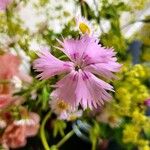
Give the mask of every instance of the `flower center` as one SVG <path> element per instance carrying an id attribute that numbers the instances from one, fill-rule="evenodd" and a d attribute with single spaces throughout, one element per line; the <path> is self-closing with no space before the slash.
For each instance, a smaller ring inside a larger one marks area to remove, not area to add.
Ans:
<path id="1" fill-rule="evenodd" d="M 78 65 L 75 66 L 75 71 L 80 71 L 78 70 L 82 68 Z"/>
<path id="2" fill-rule="evenodd" d="M 113 116 L 109 116 L 108 120 L 112 123 L 115 123 L 116 122 L 116 118 Z"/>
<path id="3" fill-rule="evenodd" d="M 79 24 L 79 28 L 83 34 L 87 33 L 90 34 L 90 29 L 88 25 L 82 22 Z"/>
<path id="4" fill-rule="evenodd" d="M 66 103 L 62 100 L 58 101 L 57 104 L 58 108 L 62 110 L 66 110 L 68 108 L 68 104 Z"/>

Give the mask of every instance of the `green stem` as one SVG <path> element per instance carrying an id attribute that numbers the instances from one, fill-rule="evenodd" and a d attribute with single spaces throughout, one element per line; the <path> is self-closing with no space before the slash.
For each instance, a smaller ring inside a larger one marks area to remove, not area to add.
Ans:
<path id="1" fill-rule="evenodd" d="M 10 13 L 9 9 L 6 9 L 6 18 L 8 31 L 8 35 L 11 36 L 12 36 L 12 31 L 13 33 L 12 26 L 12 22 Z"/>
<path id="2" fill-rule="evenodd" d="M 72 135 L 73 137 L 74 131 L 73 130 L 69 132 L 64 138 L 59 141 L 56 145 L 57 148 L 61 147 Z"/>
<path id="3" fill-rule="evenodd" d="M 40 88 L 41 86 L 47 82 L 47 80 L 43 80 L 43 81 L 38 82 L 33 85 L 31 85 L 28 90 L 29 91 L 27 91 L 21 96 L 28 97 L 26 96 L 30 95 L 31 92 L 36 89 L 36 90 Z"/>
<path id="4" fill-rule="evenodd" d="M 93 143 L 92 141 L 92 150 L 96 150 L 96 141 L 95 139 Z"/>
<path id="5" fill-rule="evenodd" d="M 86 19 L 88 16 L 85 3 L 80 4 L 82 5 L 83 9 L 83 14 Z"/>
<path id="6" fill-rule="evenodd" d="M 40 135 L 42 142 L 43 145 L 45 150 L 51 150 L 47 142 L 45 132 L 45 125 L 47 121 L 51 115 L 51 111 L 49 111 L 46 115 L 44 119 L 43 120 L 42 124 L 41 125 L 40 131 Z"/>

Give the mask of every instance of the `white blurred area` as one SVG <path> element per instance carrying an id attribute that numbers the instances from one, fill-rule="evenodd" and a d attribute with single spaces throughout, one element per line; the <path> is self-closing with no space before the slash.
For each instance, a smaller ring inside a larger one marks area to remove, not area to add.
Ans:
<path id="1" fill-rule="evenodd" d="M 126 38 L 129 38 L 134 33 L 140 29 L 142 27 L 143 23 L 138 20 L 143 20 L 146 16 L 150 15 L 150 3 L 148 3 L 145 7 L 145 9 L 136 13 L 136 19 L 134 19 L 138 21 L 137 22 L 133 24 L 129 25 L 128 20 L 130 17 L 131 16 L 127 13 L 122 14 L 122 17 L 121 18 L 123 30 L 122 31 Z M 126 26 L 127 24 L 127 28 Z"/>
<path id="2" fill-rule="evenodd" d="M 39 29 L 41 27 L 50 29 L 57 33 L 60 33 L 66 23 L 73 18 L 78 15 L 80 15 L 80 8 L 76 5 L 76 1 L 74 0 L 47 0 L 50 2 L 45 5 L 41 7 L 38 7 L 40 0 L 28 0 L 28 2 L 26 5 L 22 2 L 19 3 L 18 12 L 19 10 L 19 15 L 21 19 L 24 23 L 23 22 L 23 27 L 29 29 L 31 35 L 37 32 Z M 133 24 L 130 24 L 133 18 L 132 14 L 131 14 L 127 12 L 123 12 L 121 15 L 121 19 L 120 21 L 123 35 L 127 38 L 131 37 L 134 33 L 140 29 L 143 24 L 142 22 L 137 22 Z M 150 2 L 149 2 L 142 11 L 140 11 L 134 12 L 134 20 L 140 20 L 145 18 L 145 16 L 150 15 Z M 43 40 L 38 38 L 38 39 L 34 37 L 35 38 L 31 38 L 30 47 L 30 49 L 34 50 L 38 50 L 40 46 L 45 44 Z M 91 8 L 92 7 L 94 11 L 95 9 L 95 15 L 97 11 L 97 9 L 101 9 L 101 5 L 100 0 L 85 0 Z M 103 19 L 102 21 L 101 19 L 101 25 L 104 32 L 108 31 L 110 27 L 110 25 L 109 21 Z M 93 21 L 90 22 L 92 23 L 97 35 L 101 34 L 100 26 Z M 8 45 L 3 42 L 8 41 L 10 39 L 6 36 L 8 35 L 3 35 L 1 41 L 4 45 Z M 130 5 L 131 1 L 132 0 L 121 0 L 123 1 Z M 113 3 L 118 0 L 108 0 Z M 64 13 L 68 14 L 64 18 Z"/>
<path id="3" fill-rule="evenodd" d="M 24 22 L 25 27 L 30 29 L 31 32 L 35 32 L 37 29 L 37 24 L 44 23 L 45 21 L 48 25 L 48 27 L 56 32 L 60 32 L 64 24 L 74 16 L 78 12 L 77 8 L 73 7 L 75 6 L 75 2 L 71 0 L 67 1 L 67 2 L 63 0 L 49 0 L 49 4 L 48 2 L 45 6 L 38 8 L 34 6 L 39 3 L 39 0 L 31 0 L 26 6 L 21 8 L 20 11 L 20 16 Z M 69 13 L 67 17 L 63 17 L 63 15 L 64 11 Z M 56 10 L 60 7 L 62 8 L 60 10 Z"/>
<path id="4" fill-rule="evenodd" d="M 35 7 L 34 5 L 40 1 L 38 0 L 31 0 L 29 4 L 24 7 L 23 6 L 20 10 L 20 15 L 24 22 L 25 27 L 30 29 L 31 32 L 36 32 L 37 28 L 37 24 L 44 23 L 44 22 L 48 23 L 48 27 L 56 32 L 60 32 L 66 22 L 72 18 L 80 14 L 80 12 L 79 7 L 76 6 L 74 0 L 66 0 L 68 1 L 62 0 L 49 0 L 49 3 L 41 8 L 40 9 Z M 128 26 L 132 18 L 130 13 L 124 12 L 121 16 L 121 20 L 120 20 L 122 28 L 122 31 L 125 37 L 129 37 L 140 28 L 142 24 L 141 22 L 137 22 L 133 24 L 129 25 Z M 139 20 L 144 19 L 145 16 L 150 15 L 150 3 L 148 3 L 142 11 L 136 12 L 135 11 L 136 16 L 135 20 Z M 96 7 L 99 7 L 99 9 L 101 5 L 99 0 L 86 0 L 90 7 L 93 7 L 96 11 Z M 105 20 L 101 20 L 101 23 L 102 27 L 106 33 L 109 29 L 109 22 Z M 66 17 L 63 17 L 64 10 L 70 14 Z M 56 9 L 58 7 L 60 6 L 63 8 L 57 12 Z M 130 4 L 130 0 L 122 0 L 125 2 Z M 97 31 L 99 35 L 101 32 L 100 30 Z M 114 1 L 110 0 L 111 3 L 111 1 L 113 2 Z M 48 15 L 48 20 L 47 18 Z"/>

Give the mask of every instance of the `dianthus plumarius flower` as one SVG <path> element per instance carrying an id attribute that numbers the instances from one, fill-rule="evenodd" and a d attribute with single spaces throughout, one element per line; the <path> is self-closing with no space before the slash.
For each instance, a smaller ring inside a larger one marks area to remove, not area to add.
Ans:
<path id="1" fill-rule="evenodd" d="M 117 61 L 116 54 L 113 49 L 108 49 L 101 46 L 95 38 L 90 37 L 86 35 L 81 38 L 76 40 L 72 39 L 64 39 L 63 42 L 59 41 L 62 47 L 58 49 L 67 55 L 70 61 L 63 61 L 56 58 L 51 53 L 46 50 L 38 51 L 39 58 L 34 61 L 34 67 L 36 71 L 41 72 L 38 76 L 40 79 L 47 79 L 55 75 L 58 75 L 62 73 L 66 73 L 67 75 L 63 77 L 60 81 L 58 81 L 54 87 L 57 88 L 51 93 L 51 97 L 55 99 L 63 100 L 67 103 L 73 107 L 78 107 L 79 105 L 84 109 L 88 108 L 92 109 L 102 105 L 106 101 L 111 100 L 111 95 L 106 91 L 113 91 L 113 87 L 98 77 L 102 76 L 102 77 L 107 79 L 111 79 L 115 77 L 114 72 L 118 72 L 121 66 Z"/>

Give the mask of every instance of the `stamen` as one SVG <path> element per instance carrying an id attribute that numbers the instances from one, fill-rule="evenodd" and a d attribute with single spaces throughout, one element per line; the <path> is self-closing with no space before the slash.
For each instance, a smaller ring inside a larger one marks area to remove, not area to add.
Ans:
<path id="1" fill-rule="evenodd" d="M 80 67 L 78 64 L 76 67 L 75 65 L 75 71 L 79 71 Z"/>

